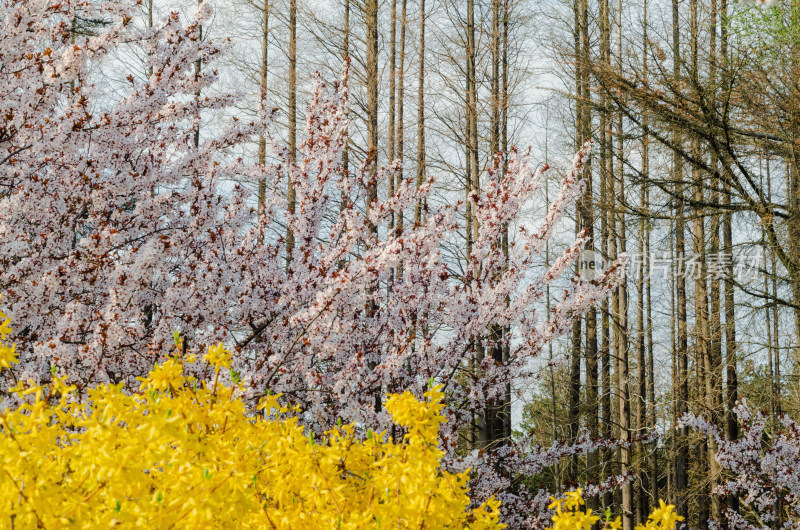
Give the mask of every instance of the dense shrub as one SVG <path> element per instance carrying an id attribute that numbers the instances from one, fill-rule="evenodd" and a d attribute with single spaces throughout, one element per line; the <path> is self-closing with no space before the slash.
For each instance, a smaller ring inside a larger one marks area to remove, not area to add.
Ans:
<path id="1" fill-rule="evenodd" d="M 0 412 L 0 524 L 21 528 L 108 528 L 117 525 L 146 528 L 381 528 L 504 528 L 498 521 L 499 502 L 493 499 L 471 510 L 467 473 L 452 474 L 441 469 L 438 438 L 443 396 L 439 386 L 431 388 L 420 402 L 409 393 L 388 397 L 386 409 L 406 434 L 396 441 L 385 433 L 362 432 L 354 425 L 340 425 L 319 438 L 307 434 L 297 420 L 297 410 L 279 405 L 276 395 L 265 398 L 254 408 L 245 403 L 241 386 L 221 384 L 218 373 L 230 366 L 230 356 L 221 344 L 210 348 L 203 360 L 214 367 L 214 379 L 206 382 L 185 374 L 184 365 L 197 359 L 173 357 L 154 368 L 137 389 L 124 389 L 122 385 L 102 384 L 89 391 L 89 401 L 79 403 L 72 388 L 56 377 L 48 387 L 19 383 L 14 391 L 23 404 Z M 6 369 L 14 363 L 13 346 L 1 345 L 0 364 Z M 2 312 L 0 335 L 4 340 L 10 330 Z"/>

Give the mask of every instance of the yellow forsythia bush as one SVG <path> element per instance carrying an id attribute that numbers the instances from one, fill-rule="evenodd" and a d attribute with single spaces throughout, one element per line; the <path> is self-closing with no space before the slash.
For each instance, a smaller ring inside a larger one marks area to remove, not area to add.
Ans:
<path id="1" fill-rule="evenodd" d="M 49 387 L 19 384 L 14 390 L 27 401 L 16 409 L 0 411 L 0 527 L 27 528 L 168 528 L 430 528 L 505 528 L 498 520 L 499 501 L 493 499 L 471 511 L 467 473 L 452 474 L 440 469 L 441 451 L 437 445 L 443 395 L 439 386 L 428 391 L 422 403 L 408 393 L 389 397 L 385 407 L 408 433 L 403 442 L 394 443 L 384 434 L 368 434 L 364 442 L 355 436 L 352 424 L 330 430 L 320 440 L 305 434 L 296 417 L 273 396 L 257 405 L 270 419 L 246 406 L 239 388 L 194 379 L 184 374 L 182 359 L 173 358 L 156 367 L 135 392 L 127 392 L 119 385 L 102 385 L 90 391 L 87 403 L 78 403 L 73 389 L 57 378 Z M 230 364 L 230 355 L 220 345 L 210 348 L 205 360 L 215 367 L 216 374 Z M 12 347 L 1 341 L 0 366 L 7 368 L 16 361 Z M 11 331 L 0 312 L 0 340 Z"/>
<path id="2" fill-rule="evenodd" d="M 547 530 L 590 530 L 601 520 L 599 515 L 593 514 L 593 510 L 586 508 L 582 495 L 582 491 L 579 487 L 576 491 L 566 493 L 565 498 L 559 499 L 552 498 L 552 504 L 548 507 L 557 511 L 552 518 L 554 525 Z M 659 507 L 650 514 L 647 521 L 644 525 L 637 525 L 634 530 L 674 530 L 677 523 L 685 519 L 674 512 L 675 506 L 666 504 L 663 500 L 659 500 Z M 620 518 L 611 520 L 610 514 L 607 513 L 601 530 L 619 530 L 622 526 Z"/>

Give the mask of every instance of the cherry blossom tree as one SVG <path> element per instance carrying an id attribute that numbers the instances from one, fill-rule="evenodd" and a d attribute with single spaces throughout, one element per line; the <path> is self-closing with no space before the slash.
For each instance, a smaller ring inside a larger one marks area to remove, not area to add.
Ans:
<path id="1" fill-rule="evenodd" d="M 724 500 L 732 494 L 740 499 L 741 506 L 738 512 L 728 509 L 725 513 L 729 527 L 734 529 L 797 528 L 800 523 L 800 425 L 783 414 L 776 429 L 768 429 L 769 420 L 761 412 L 753 410 L 743 399 L 734 410 L 740 426 L 739 436 L 735 439 L 728 438 L 719 427 L 699 416 L 687 415 L 680 422 L 716 439 L 717 448 L 715 457 L 728 478 L 711 492 Z"/>
<path id="2" fill-rule="evenodd" d="M 365 204 L 370 180 L 397 179 L 398 162 L 376 170 L 365 165 L 350 174 L 341 163 L 349 128 L 347 71 L 330 87 L 319 78 L 307 112 L 304 138 L 294 162 L 276 140 L 266 165 L 248 164 L 231 153 L 269 128 L 269 115 L 248 124 L 234 118 L 196 134 L 209 113 L 230 109 L 236 95 L 209 95 L 216 78 L 213 65 L 220 48 L 200 39 L 200 26 L 211 14 L 203 5 L 188 23 L 175 13 L 152 28 L 134 29 L 128 7 L 116 2 L 2 0 L 4 15 L 0 53 L 0 286 L 11 319 L 22 324 L 14 338 L 21 359 L 19 377 L 46 380 L 51 372 L 66 375 L 81 386 L 109 380 L 131 385 L 173 347 L 174 333 L 181 332 L 183 354 L 222 340 L 236 354 L 231 378 L 241 378 L 253 398 L 272 391 L 301 406 L 309 429 L 322 429 L 341 419 L 381 428 L 391 425 L 381 403 L 385 393 L 411 389 L 420 396 L 431 379 L 444 385 L 448 403 L 441 441 L 453 470 L 473 467 L 477 501 L 509 488 L 516 472 L 535 472 L 562 456 L 599 448 L 602 442 L 583 439 L 572 448 L 561 444 L 545 450 L 510 442 L 464 455 L 462 448 L 476 416 L 501 401 L 514 380 L 536 375 L 530 361 L 612 288 L 622 273 L 622 263 L 614 263 L 594 281 L 571 281 L 549 313 L 543 311 L 546 287 L 568 276 L 585 240 L 581 234 L 550 267 L 542 269 L 540 255 L 565 214 L 584 192 L 581 173 L 591 148 L 585 145 L 561 181 L 559 193 L 538 226 L 520 219 L 543 185 L 547 167 L 536 169 L 528 151 L 498 155 L 483 177 L 484 188 L 468 197 L 479 229 L 462 275 L 440 250 L 460 230 L 457 213 L 465 204 L 427 206 L 433 178 L 419 187 L 409 179 L 387 198 Z M 130 74 L 111 99 L 98 85 L 94 69 L 126 46 L 139 46 L 146 60 L 144 76 Z M 546 493 L 519 491 L 505 494 L 505 509 L 517 526 L 533 525 Z M 420 204 L 421 220 L 400 233 L 374 230 Z M 103 20 L 103 26 L 88 35 L 74 32 L 74 20 Z M 297 195 L 294 211 L 288 212 L 284 191 L 290 179 Z M 266 202 L 256 207 L 253 190 L 267 181 Z M 504 347 L 503 361 L 475 352 Z M 500 243 L 505 228 L 515 227 L 507 252 Z M 295 242 L 288 254 L 285 238 L 288 228 Z"/>
<path id="3" fill-rule="evenodd" d="M 3 82 L 0 91 L 0 210 L 0 243 L 3 259 L 0 285 L 6 293 L 11 314 L 25 324 L 15 338 L 23 357 L 23 377 L 42 378 L 51 370 L 64 371 L 85 382 L 122 379 L 152 367 L 162 338 L 156 334 L 162 307 L 168 306 L 182 275 L 199 263 L 196 256 L 215 251 L 214 239 L 225 224 L 225 208 L 232 202 L 219 194 L 218 185 L 235 167 L 219 163 L 219 154 L 248 136 L 244 127 L 232 127 L 195 147 L 191 140 L 202 112 L 228 106 L 231 97 L 200 97 L 201 90 L 215 81 L 211 68 L 196 74 L 192 66 L 196 60 L 211 61 L 220 50 L 199 40 L 199 25 L 211 12 L 201 8 L 192 24 L 183 24 L 176 13 L 151 30 L 132 29 L 130 11 L 122 3 L 5 1 L 0 54 Z M 139 43 L 146 53 L 149 78 L 129 76 L 111 103 L 94 81 L 91 69 L 131 42 Z M 105 23 L 97 32 L 76 33 L 75 20 L 99 20 Z M 195 313 L 181 316 L 196 320 Z"/>

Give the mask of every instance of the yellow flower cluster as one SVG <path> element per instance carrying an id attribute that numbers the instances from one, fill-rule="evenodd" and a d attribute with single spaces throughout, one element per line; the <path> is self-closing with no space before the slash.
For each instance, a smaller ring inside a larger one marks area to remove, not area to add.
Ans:
<path id="1" fill-rule="evenodd" d="M 213 528 L 329 528 L 333 529 L 392 528 L 505 528 L 498 520 L 499 501 L 492 499 L 471 511 L 467 473 L 452 474 L 440 469 L 441 451 L 437 445 L 437 429 L 442 419 L 441 388 L 432 388 L 421 403 L 408 393 L 389 397 L 387 409 L 407 433 L 402 442 L 369 431 L 363 441 L 354 425 L 339 426 L 318 438 L 306 433 L 290 409 L 279 404 L 277 397 L 267 397 L 253 411 L 242 399 L 242 389 L 198 381 L 184 373 L 182 359 L 173 357 L 154 369 L 137 392 L 125 392 L 121 385 L 102 385 L 90 391 L 88 403 L 78 403 L 73 390 L 57 378 L 50 387 L 19 384 L 13 391 L 25 397 L 25 404 L 0 414 L 0 527 L 27 528 Z M 228 354 L 221 345 L 211 347 L 205 359 L 217 369 L 229 365 Z M 3 339 L 8 332 L 7 320 L 2 326 Z M 9 365 L 15 361 L 2 352 Z"/>
<path id="2" fill-rule="evenodd" d="M 14 344 L 8 345 L 5 341 L 7 337 L 11 332 L 10 324 L 10 320 L 0 309 L 0 370 L 10 368 L 14 364 L 18 362 L 18 360 Z"/>
<path id="3" fill-rule="evenodd" d="M 547 530 L 590 530 L 600 520 L 600 516 L 593 514 L 591 509 L 583 509 L 584 501 L 582 497 L 582 491 L 579 487 L 576 491 L 566 493 L 565 498 L 561 499 L 553 499 L 549 508 L 557 510 L 552 519 L 555 525 Z M 685 519 L 674 512 L 675 506 L 666 504 L 663 500 L 659 500 L 660 506 L 650 514 L 645 525 L 636 525 L 635 530 L 674 530 L 678 521 Z M 604 523 L 603 530 L 618 530 L 622 525 L 619 516 L 613 521 L 607 513 Z"/>

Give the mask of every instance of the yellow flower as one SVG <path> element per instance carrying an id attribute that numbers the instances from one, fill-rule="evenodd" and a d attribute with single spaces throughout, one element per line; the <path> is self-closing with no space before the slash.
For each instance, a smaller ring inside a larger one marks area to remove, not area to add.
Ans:
<path id="1" fill-rule="evenodd" d="M 580 488 L 571 492 L 567 492 L 564 499 L 550 498 L 554 501 L 550 504 L 549 509 L 555 509 L 556 513 L 551 517 L 555 525 L 546 530 L 591 530 L 592 526 L 599 521 L 599 516 L 593 515 L 591 509 L 583 510 L 584 501 L 582 497 L 582 492 Z M 673 512 L 675 506 L 666 504 L 659 499 L 660 506 L 649 517 L 646 525 L 637 525 L 634 530 L 674 530 L 676 523 L 684 519 Z M 620 516 L 613 520 L 607 520 L 602 530 L 619 530 L 622 525 Z"/>
<path id="2" fill-rule="evenodd" d="M 2 342 L 13 332 L 10 326 L 10 319 L 0 310 L 0 369 L 10 369 L 12 365 L 18 363 L 18 359 L 14 343 L 9 345 Z"/>
<path id="3" fill-rule="evenodd" d="M 150 374 L 148 378 L 138 378 L 143 382 L 139 390 L 146 389 L 164 391 L 170 388 L 170 384 L 178 384 L 182 383 L 182 377 L 183 367 L 181 363 L 175 359 L 170 359 L 160 365 L 156 366 Z"/>
<path id="4" fill-rule="evenodd" d="M 18 359 L 17 354 L 15 349 L 15 345 L 7 346 L 4 344 L 0 343 L 0 368 L 11 368 L 12 364 L 18 363 Z"/>
<path id="5" fill-rule="evenodd" d="M 659 508 L 653 511 L 649 517 L 646 525 L 636 527 L 648 530 L 655 529 L 671 529 L 675 527 L 676 523 L 685 519 L 674 512 L 675 506 L 673 505 L 667 505 L 663 500 L 659 500 Z"/>
<path id="6" fill-rule="evenodd" d="M 50 390 L 20 385 L 18 391 L 35 397 L 15 410 L 6 410 L 2 419 L 15 429 L 0 429 L 0 501 L 4 517 L 11 517 L 19 528 L 103 528 L 113 526 L 129 528 L 337 528 L 352 530 L 377 527 L 418 528 L 493 530 L 506 527 L 499 520 L 499 501 L 494 498 L 471 510 L 467 473 L 453 474 L 441 468 L 442 453 L 434 430 L 443 420 L 440 388 L 430 390 L 422 403 L 409 395 L 389 397 L 395 419 L 403 417 L 413 443 L 397 442 L 381 433 L 362 441 L 351 424 L 311 437 L 298 422 L 292 408 L 279 405 L 278 396 L 269 397 L 251 409 L 233 386 L 186 383 L 179 360 L 169 359 L 141 380 L 143 393 L 122 392 L 122 385 L 101 385 L 91 390 L 87 403 L 75 403 L 61 379 L 55 380 Z M 209 359 L 217 368 L 230 360 L 222 345 L 210 349 Z M 280 418 L 266 418 L 259 410 L 280 411 Z"/>
<path id="7" fill-rule="evenodd" d="M 10 327 L 10 318 L 5 318 L 0 325 L 0 339 L 5 339 L 13 331 Z M 2 320 L 6 315 L 0 311 L 0 320 Z"/>
<path id="8" fill-rule="evenodd" d="M 225 348 L 221 342 L 214 346 L 209 346 L 208 351 L 204 358 L 210 365 L 214 366 L 216 371 L 218 371 L 222 368 L 229 368 L 231 363 L 231 354 Z"/>
<path id="9" fill-rule="evenodd" d="M 591 530 L 592 526 L 600 519 L 598 515 L 592 515 L 593 510 L 589 509 L 585 512 L 581 511 L 581 506 L 585 504 L 582 495 L 582 491 L 579 487 L 577 490 L 566 493 L 566 498 L 558 500 L 554 499 L 548 508 L 557 510 L 555 514 L 551 517 L 555 525 L 548 530 Z"/>

